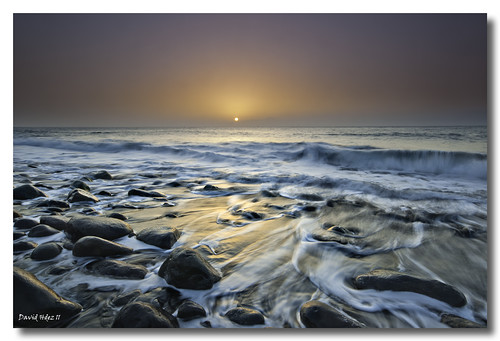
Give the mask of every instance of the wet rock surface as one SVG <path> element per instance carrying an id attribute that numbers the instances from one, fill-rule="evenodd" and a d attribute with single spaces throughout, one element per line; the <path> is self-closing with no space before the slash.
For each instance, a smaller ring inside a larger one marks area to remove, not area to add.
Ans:
<path id="1" fill-rule="evenodd" d="M 87 236 L 79 239 L 74 245 L 72 251 L 74 256 L 79 257 L 103 257 L 112 256 L 127 255 L 132 253 L 133 249 L 117 243 L 99 237 L 91 236 Z"/>
<path id="2" fill-rule="evenodd" d="M 452 286 L 436 280 L 429 280 L 403 273 L 389 270 L 375 270 L 368 273 L 357 276 L 353 281 L 354 285 L 357 289 L 371 289 L 380 290 L 407 291 L 422 294 L 447 303 L 452 306 L 457 307 L 461 307 L 465 305 L 467 301 L 464 295 Z"/>
<path id="3" fill-rule="evenodd" d="M 28 272 L 14 266 L 14 327 L 44 327 L 63 326 L 69 320 L 75 316 L 82 310 L 82 306 L 78 304 L 65 299 L 60 296 L 47 286 L 38 280 L 35 276 Z"/>
<path id="4" fill-rule="evenodd" d="M 58 244 L 54 242 L 48 242 L 50 243 L 45 243 L 37 246 L 32 252 L 30 256 L 32 259 L 37 260 L 46 260 L 51 259 L 59 255 L 62 251 L 62 247 Z"/>
<path id="5" fill-rule="evenodd" d="M 122 308 L 116 317 L 112 325 L 113 328 L 178 328 L 179 326 L 177 320 L 170 314 L 150 304 L 142 302 L 134 302 L 126 305 Z"/>
<path id="6" fill-rule="evenodd" d="M 178 310 L 177 317 L 187 321 L 198 318 L 205 317 L 206 317 L 206 312 L 204 308 L 202 306 L 195 302 L 189 300 L 185 300 L 179 307 Z"/>
<path id="7" fill-rule="evenodd" d="M 108 259 L 94 262 L 87 265 L 87 269 L 97 274 L 97 275 L 108 276 L 116 278 L 131 279 L 144 279 L 148 271 L 146 267 L 138 265 L 130 264 L 124 261 L 116 260 L 109 260 Z"/>
<path id="8" fill-rule="evenodd" d="M 151 227 L 143 230 L 136 235 L 137 239 L 142 241 L 148 244 L 156 246 L 165 249 L 169 249 L 173 246 L 180 236 L 180 232 L 176 228 L 166 227 Z"/>
<path id="9" fill-rule="evenodd" d="M 308 328 L 361 328 L 363 325 L 330 306 L 322 302 L 313 300 L 305 303 L 300 309 L 300 318 L 302 323 Z"/>
<path id="10" fill-rule="evenodd" d="M 220 281 L 221 276 L 200 253 L 196 250 L 184 247 L 178 247 L 171 252 L 160 268 L 158 274 L 166 280 L 170 284 L 179 288 L 201 290 L 210 289 L 216 282 Z"/>
<path id="11" fill-rule="evenodd" d="M 264 324 L 265 322 L 264 316 L 257 310 L 243 307 L 237 307 L 230 310 L 226 312 L 225 316 L 230 320 L 235 323 L 246 326 Z"/>
<path id="12" fill-rule="evenodd" d="M 39 197 L 48 197 L 45 193 L 34 186 L 30 184 L 27 184 L 14 188 L 13 192 L 13 196 L 15 200 L 22 200 L 33 199 Z"/>
<path id="13" fill-rule="evenodd" d="M 118 219 L 102 217 L 75 217 L 70 220 L 65 231 L 74 242 L 84 236 L 95 236 L 110 240 L 113 240 L 133 233 L 133 231 L 129 224 Z"/>

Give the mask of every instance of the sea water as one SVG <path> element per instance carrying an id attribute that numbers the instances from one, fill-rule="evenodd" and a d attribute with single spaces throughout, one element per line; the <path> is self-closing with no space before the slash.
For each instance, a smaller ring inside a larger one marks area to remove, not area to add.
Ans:
<path id="1" fill-rule="evenodd" d="M 52 199 L 65 200 L 69 188 L 59 185 L 103 169 L 117 177 L 112 182 L 96 181 L 90 184 L 94 192 L 109 190 L 117 195 L 91 205 L 95 214 L 106 214 L 113 205 L 142 201 L 127 196 L 128 189 L 140 187 L 154 188 L 154 184 L 174 182 L 189 184 L 183 194 L 172 199 L 181 209 L 185 201 L 202 199 L 203 206 L 196 210 L 189 208 L 190 220 L 172 220 L 184 233 L 176 244 L 210 248 L 209 257 L 215 268 L 224 273 L 223 280 L 208 291 L 181 290 L 185 296 L 195 300 L 209 310 L 207 319 L 216 327 L 235 326 L 223 317 L 223 312 L 242 300 L 265 314 L 268 327 L 302 326 L 297 314 L 301 304 L 313 298 L 361 312 L 363 323 L 372 327 L 440 327 L 439 314 L 447 312 L 484 324 L 487 318 L 487 127 L 321 127 L 299 128 L 236 128 L 15 128 L 14 133 L 14 186 L 30 181 L 47 185 L 42 189 Z M 429 279 L 437 279 L 453 286 L 466 295 L 468 304 L 461 308 L 453 308 L 442 302 L 418 294 L 354 289 L 350 281 L 355 276 L 374 269 L 387 269 L 406 272 Z M 167 283 L 156 275 L 161 262 L 149 268 L 151 273 L 142 281 L 102 279 L 74 272 L 60 279 L 49 277 L 39 266 L 30 265 L 22 255 L 13 259 L 55 287 L 55 291 L 69 295 L 70 288 L 83 281 L 94 287 L 114 284 L 124 291 L 138 288 L 144 291 Z M 321 230 L 333 225 L 359 229 L 360 234 L 347 243 L 330 242 L 313 237 Z M 234 220 L 234 213 L 251 207 L 261 209 L 263 220 Z M 286 201 L 273 203 L 274 198 L 264 199 L 259 207 L 255 195 L 264 191 L 271 192 Z M 122 242 L 136 249 L 148 248 L 135 239 L 125 238 Z M 225 197 L 224 208 L 219 203 L 210 208 L 206 200 Z M 58 258 L 58 262 L 71 262 L 71 255 L 66 249 Z M 222 190 L 202 191 L 206 183 L 219 186 Z M 200 327 L 196 322 L 182 323 L 184 327 Z M 216 227 L 204 230 L 199 222 Z M 29 200 L 18 207 L 30 205 Z"/>

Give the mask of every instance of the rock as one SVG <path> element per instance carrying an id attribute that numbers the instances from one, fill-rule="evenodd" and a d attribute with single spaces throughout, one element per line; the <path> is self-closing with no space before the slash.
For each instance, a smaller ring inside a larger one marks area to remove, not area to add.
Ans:
<path id="1" fill-rule="evenodd" d="M 89 264 L 87 267 L 90 270 L 100 275 L 126 279 L 144 279 L 148 271 L 146 267 L 138 265 L 129 264 L 123 261 L 115 260 L 101 260 Z"/>
<path id="2" fill-rule="evenodd" d="M 263 324 L 265 323 L 264 316 L 258 311 L 253 309 L 242 307 L 238 307 L 229 310 L 225 315 L 231 321 L 241 325 L 250 325 Z"/>
<path id="3" fill-rule="evenodd" d="M 276 197 L 279 195 L 275 192 L 274 192 L 267 190 L 262 190 L 260 193 L 260 194 L 262 197 L 266 197 L 270 198 L 272 197 Z"/>
<path id="4" fill-rule="evenodd" d="M 13 217 L 14 219 L 22 217 L 22 215 L 18 212 L 15 210 L 13 210 Z"/>
<path id="5" fill-rule="evenodd" d="M 178 328 L 179 326 L 177 320 L 170 314 L 150 304 L 142 302 L 133 302 L 126 305 L 120 310 L 115 319 L 112 326 L 114 328 Z"/>
<path id="6" fill-rule="evenodd" d="M 57 256 L 61 253 L 62 249 L 62 247 L 58 244 L 54 242 L 48 242 L 50 243 L 45 243 L 38 246 L 33 250 L 30 256 L 32 259 L 37 260 L 46 260 L 51 259 Z"/>
<path id="7" fill-rule="evenodd" d="M 28 184 L 26 184 L 15 188 L 14 187 L 13 194 L 15 200 L 20 200 L 33 199 L 39 197 L 47 197 L 47 195 L 43 192 L 37 188 L 32 185 Z"/>
<path id="8" fill-rule="evenodd" d="M 193 249 L 185 247 L 176 247 L 169 255 L 160 268 L 158 274 L 166 280 L 170 284 L 179 288 L 199 290 L 209 289 L 217 282 L 221 279 L 220 275 L 200 253 Z"/>
<path id="9" fill-rule="evenodd" d="M 113 240 L 128 235 L 133 234 L 133 229 L 125 222 L 118 219 L 103 217 L 75 217 L 68 222 L 68 226 L 65 231 L 72 241 L 75 241 L 84 236 L 95 236 L 110 240 Z"/>
<path id="10" fill-rule="evenodd" d="M 216 191 L 220 190 L 219 187 L 212 185 L 208 184 L 204 186 L 203 190 L 206 191 Z"/>
<path id="11" fill-rule="evenodd" d="M 71 185 L 69 186 L 76 189 L 77 188 L 81 189 L 85 191 L 90 192 L 90 187 L 84 182 L 80 180 L 74 180 Z"/>
<path id="12" fill-rule="evenodd" d="M 301 210 L 307 212 L 315 212 L 317 208 L 314 206 L 310 205 L 306 205 L 306 206 L 301 207 Z"/>
<path id="13" fill-rule="evenodd" d="M 99 237 L 91 236 L 88 236 L 81 238 L 74 244 L 72 252 L 74 256 L 81 257 L 91 256 L 96 257 L 102 257 L 123 255 L 127 255 L 133 253 L 133 249 L 117 243 Z"/>
<path id="14" fill-rule="evenodd" d="M 355 320 L 347 316 L 328 305 L 322 302 L 315 300 L 304 303 L 300 309 L 300 321 L 308 328 L 360 328 L 364 326 Z"/>
<path id="15" fill-rule="evenodd" d="M 170 187 L 181 187 L 182 185 L 182 184 L 176 181 L 175 181 L 165 184 Z"/>
<path id="16" fill-rule="evenodd" d="M 29 237 L 43 237 L 52 235 L 60 232 L 60 231 L 49 226 L 44 224 L 38 224 L 29 231 L 28 234 Z"/>
<path id="17" fill-rule="evenodd" d="M 73 269 L 73 267 L 67 266 L 53 266 L 48 272 L 48 274 L 57 276 L 68 272 Z"/>
<path id="18" fill-rule="evenodd" d="M 119 213 L 113 213 L 108 216 L 110 218 L 118 219 L 123 221 L 127 220 L 127 217 Z"/>
<path id="19" fill-rule="evenodd" d="M 116 297 L 113 299 L 111 303 L 116 306 L 122 306 L 132 301 L 141 295 L 141 290 L 137 289 Z"/>
<path id="20" fill-rule="evenodd" d="M 260 220 L 264 218 L 264 215 L 256 212 L 250 211 L 244 211 L 246 212 L 242 212 L 241 215 L 242 217 L 248 220 Z"/>
<path id="21" fill-rule="evenodd" d="M 177 317 L 187 321 L 198 318 L 202 317 L 206 317 L 206 312 L 202 306 L 197 303 L 190 300 L 186 300 L 179 306 L 178 310 Z"/>
<path id="22" fill-rule="evenodd" d="M 24 232 L 14 232 L 13 235 L 13 240 L 16 240 L 26 235 L 26 233 Z"/>
<path id="23" fill-rule="evenodd" d="M 98 216 L 102 214 L 93 208 L 89 207 L 85 207 L 79 212 L 81 213 L 90 216 Z"/>
<path id="24" fill-rule="evenodd" d="M 165 195 L 161 193 L 154 191 L 147 191 L 139 189 L 132 189 L 128 191 L 128 196 L 132 196 L 151 197 L 165 197 Z"/>
<path id="25" fill-rule="evenodd" d="M 182 303 L 181 294 L 179 291 L 171 287 L 158 287 L 147 292 L 139 296 L 135 301 L 138 301 L 155 305 L 172 314 L 180 305 Z"/>
<path id="26" fill-rule="evenodd" d="M 394 291 L 406 291 L 418 293 L 444 302 L 455 307 L 463 307 L 467 302 L 465 296 L 453 287 L 440 281 L 424 279 L 414 276 L 399 272 L 387 270 L 375 270 L 368 273 L 357 276 L 354 280 L 354 286 L 358 289 L 393 290 Z"/>
<path id="27" fill-rule="evenodd" d="M 146 243 L 152 245 L 165 249 L 170 249 L 178 239 L 180 237 L 180 233 L 177 229 L 168 227 L 151 227 L 143 230 L 138 233 L 136 237 L 137 239 Z"/>
<path id="28" fill-rule="evenodd" d="M 14 228 L 15 227 L 19 229 L 30 229 L 35 226 L 39 224 L 39 222 L 33 219 L 27 218 L 20 218 L 22 219 L 18 219 L 14 224 Z"/>
<path id="29" fill-rule="evenodd" d="M 440 321 L 445 324 L 452 328 L 486 328 L 486 326 L 477 323 L 452 314 L 443 314 Z"/>
<path id="30" fill-rule="evenodd" d="M 67 220 L 60 217 L 54 216 L 41 216 L 40 219 L 40 224 L 44 224 L 54 228 L 60 231 L 61 231 L 65 230 L 68 226 L 68 222 Z"/>
<path id="31" fill-rule="evenodd" d="M 310 194 L 304 193 L 305 194 L 301 194 L 297 197 L 300 199 L 310 201 L 323 201 L 324 199 L 324 198 L 318 195 L 314 194 Z"/>
<path id="32" fill-rule="evenodd" d="M 103 190 L 99 192 L 98 191 L 97 195 L 106 196 L 112 196 L 114 195 L 110 192 L 105 190 Z"/>
<path id="33" fill-rule="evenodd" d="M 64 326 L 64 323 L 78 314 L 83 309 L 80 305 L 63 298 L 37 279 L 33 274 L 14 266 L 14 314 L 13 318 L 14 322 L 14 327 L 51 327 Z M 43 319 L 46 315 L 54 318 Z"/>
<path id="34" fill-rule="evenodd" d="M 38 245 L 39 244 L 29 241 L 18 241 L 13 244 L 13 250 L 15 253 L 18 252 L 22 252 L 36 248 Z"/>
<path id="35" fill-rule="evenodd" d="M 68 195 L 68 199 L 67 199 L 70 203 L 79 202 L 94 202 L 94 203 L 99 201 L 99 199 L 90 193 L 81 189 L 76 188 L 78 189 L 73 189 Z"/>
<path id="36" fill-rule="evenodd" d="M 47 207 L 66 208 L 70 208 L 70 206 L 67 202 L 63 201 L 55 200 L 46 200 L 42 202 L 38 204 L 37 203 L 37 207 Z"/>
<path id="37" fill-rule="evenodd" d="M 93 179 L 97 179 L 112 180 L 113 178 L 113 176 L 108 172 L 104 170 L 100 171 L 99 171 L 91 175 Z"/>
<path id="38" fill-rule="evenodd" d="M 200 322 L 200 325 L 205 328 L 212 328 L 211 322 L 207 320 L 207 321 Z"/>

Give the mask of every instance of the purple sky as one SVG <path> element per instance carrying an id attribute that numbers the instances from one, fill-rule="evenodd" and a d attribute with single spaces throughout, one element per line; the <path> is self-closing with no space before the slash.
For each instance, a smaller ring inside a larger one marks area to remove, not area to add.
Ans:
<path id="1" fill-rule="evenodd" d="M 186 126 L 234 124 L 233 117 L 238 116 L 240 125 L 332 125 L 486 125 L 487 65 L 487 38 L 486 15 L 480 14 L 387 14 L 153 14 L 14 14 L 14 126 Z"/>

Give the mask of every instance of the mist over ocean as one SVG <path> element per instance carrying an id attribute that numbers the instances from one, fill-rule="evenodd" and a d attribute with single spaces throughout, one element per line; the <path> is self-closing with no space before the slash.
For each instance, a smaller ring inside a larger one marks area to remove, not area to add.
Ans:
<path id="1" fill-rule="evenodd" d="M 189 299 L 202 306 L 207 315 L 189 320 L 177 318 L 181 327 L 242 327 L 225 315 L 231 308 L 244 307 L 255 310 L 264 316 L 264 327 L 304 327 L 301 306 L 311 300 L 324 302 L 354 323 L 368 327 L 448 327 L 444 315 L 452 315 L 483 325 L 487 324 L 487 128 L 453 127 L 189 128 L 14 128 L 14 187 L 31 183 L 47 196 L 14 201 L 14 209 L 25 218 L 40 221 L 41 217 L 56 214 L 64 220 L 84 216 L 99 217 L 117 213 L 123 215 L 135 234 L 152 227 L 174 227 L 180 234 L 170 249 L 161 248 L 137 239 L 135 235 L 124 236 L 113 241 L 134 250 L 132 254 L 110 258 L 146 267 L 143 279 L 102 275 L 92 264 L 99 258 L 74 256 L 64 231 L 41 237 L 31 237 L 25 229 L 14 227 L 14 231 L 27 232 L 17 240 L 40 244 L 55 242 L 63 247 L 55 258 L 39 261 L 30 258 L 32 249 L 14 253 L 14 265 L 30 272 L 61 296 L 83 306 L 81 313 L 66 323 L 67 327 L 110 327 L 122 306 L 116 303 L 118 298 L 135 291 L 135 297 L 151 297 L 155 289 L 169 287 L 176 290 L 178 302 Z M 210 289 L 194 290 L 172 285 L 161 274 L 160 268 L 173 249 L 184 246 L 196 250 L 211 264 L 221 278 Z M 465 304 L 453 304 L 424 290 L 379 290 L 369 287 L 361 288 L 356 278 L 376 270 L 385 270 L 408 274 L 423 281 L 440 281 L 463 295 Z M 81 180 L 89 186 L 88 192 L 97 200 L 71 202 L 67 207 L 53 210 L 46 200 L 67 201 L 75 180 Z M 156 297 L 163 309 L 178 317 L 178 305 L 163 302 Z M 111 179 L 94 177 L 102 169 L 110 173 Z M 159 195 L 134 195 L 133 189 Z"/>

